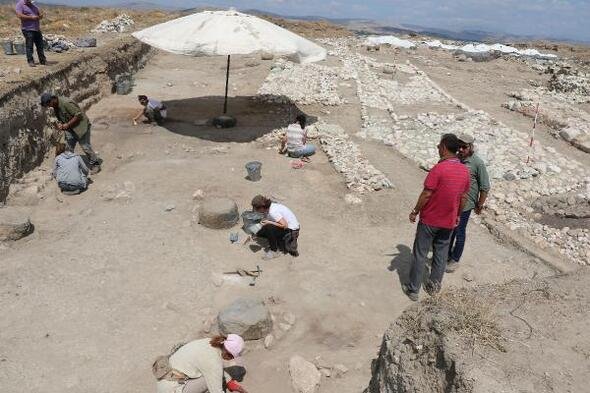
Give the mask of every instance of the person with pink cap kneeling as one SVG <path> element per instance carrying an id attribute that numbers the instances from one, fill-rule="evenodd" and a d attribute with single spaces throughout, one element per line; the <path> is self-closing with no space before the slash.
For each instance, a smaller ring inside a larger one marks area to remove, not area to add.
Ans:
<path id="1" fill-rule="evenodd" d="M 230 334 L 226 337 L 221 335 L 212 338 L 196 340 L 183 345 L 168 356 L 161 356 L 153 363 L 152 370 L 157 379 L 157 393 L 221 393 L 225 391 L 224 384 L 231 392 L 248 393 L 237 381 L 224 370 L 224 361 L 230 361 L 238 358 L 244 349 L 244 339 L 237 334 Z"/>

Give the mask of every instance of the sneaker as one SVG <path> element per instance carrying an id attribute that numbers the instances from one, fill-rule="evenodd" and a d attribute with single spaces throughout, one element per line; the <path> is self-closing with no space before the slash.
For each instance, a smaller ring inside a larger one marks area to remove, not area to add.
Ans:
<path id="1" fill-rule="evenodd" d="M 279 257 L 279 255 L 277 252 L 271 251 L 266 251 L 264 256 L 261 258 L 264 260 L 271 260 L 275 258 Z"/>
<path id="2" fill-rule="evenodd" d="M 425 283 L 424 288 L 427 293 L 431 296 L 434 296 L 439 293 L 441 289 L 441 285 L 438 283 L 433 282 L 429 280 L 429 281 Z"/>
<path id="3" fill-rule="evenodd" d="M 459 262 L 452 259 L 449 259 L 447 263 L 446 269 L 445 272 L 448 273 L 453 273 L 459 266 Z"/>
<path id="4" fill-rule="evenodd" d="M 47 61 L 45 60 L 41 61 L 38 63 L 41 65 L 47 65 Z"/>
<path id="5" fill-rule="evenodd" d="M 297 251 L 289 251 L 289 254 L 294 257 L 298 257 L 299 256 L 299 252 Z"/>
<path id="6" fill-rule="evenodd" d="M 36 64 L 32 62 L 30 62 L 28 63 L 29 67 L 36 67 Z"/>
<path id="7" fill-rule="evenodd" d="M 403 291 L 409 299 L 415 302 L 419 300 L 419 294 L 416 292 L 410 291 L 408 285 L 406 284 L 402 284 L 402 289 Z"/>
<path id="8" fill-rule="evenodd" d="M 89 169 L 90 173 L 94 175 L 99 173 L 100 171 L 101 173 L 101 166 L 99 165 L 94 165 Z"/>

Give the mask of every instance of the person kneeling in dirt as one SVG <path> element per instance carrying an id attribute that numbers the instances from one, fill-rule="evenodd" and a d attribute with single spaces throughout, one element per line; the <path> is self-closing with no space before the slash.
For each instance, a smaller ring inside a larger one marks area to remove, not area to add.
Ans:
<path id="1" fill-rule="evenodd" d="M 287 127 L 286 135 L 281 139 L 281 146 L 279 150 L 281 154 L 287 153 L 289 157 L 298 158 L 306 158 L 314 154 L 316 150 L 315 146 L 312 144 L 307 144 L 307 140 L 306 119 L 305 115 L 297 115 L 295 123 L 291 124 Z"/>
<path id="2" fill-rule="evenodd" d="M 268 240 L 270 249 L 265 254 L 263 259 L 271 259 L 278 256 L 278 251 L 286 252 L 295 257 L 299 256 L 298 249 L 298 240 L 300 229 L 300 225 L 294 213 L 287 207 L 281 204 L 273 202 L 269 199 L 261 195 L 258 195 L 253 198 L 252 203 L 253 210 L 266 216 L 265 220 L 261 221 L 262 227 L 258 233 L 256 233 L 256 237 L 264 238 Z"/>
<path id="3" fill-rule="evenodd" d="M 67 97 L 57 96 L 51 93 L 46 92 L 41 95 L 41 107 L 52 107 L 59 122 L 56 126 L 57 129 L 64 132 L 65 141 L 73 153 L 78 142 L 88 158 L 91 173 L 96 173 L 100 172 L 101 159 L 97 156 L 92 147 L 90 142 L 91 132 L 91 123 L 86 115 L 77 104 Z"/>
<path id="4" fill-rule="evenodd" d="M 68 145 L 61 143 L 56 146 L 56 157 L 52 174 L 57 181 L 59 187 L 62 192 L 70 194 L 78 194 L 86 190 L 88 185 L 88 177 L 89 170 L 80 156 L 74 153 L 72 148 Z"/>
<path id="5" fill-rule="evenodd" d="M 137 125 L 137 121 L 144 115 L 148 123 L 155 123 L 159 125 L 162 123 L 167 116 L 167 109 L 165 105 L 159 101 L 148 97 L 144 95 L 139 95 L 138 98 L 140 104 L 144 107 L 137 115 L 133 120 L 134 125 Z"/>
<path id="6" fill-rule="evenodd" d="M 233 392 L 248 393 L 238 382 L 242 379 L 244 372 L 233 373 L 232 370 L 238 366 L 229 367 L 224 370 L 224 361 L 230 361 L 239 357 L 244 347 L 244 340 L 238 335 L 230 333 L 227 337 L 220 335 L 209 339 L 205 338 L 187 343 L 172 351 L 170 355 L 158 357 L 152 366 L 152 371 L 157 380 L 157 393 L 223 393 L 226 387 Z"/>

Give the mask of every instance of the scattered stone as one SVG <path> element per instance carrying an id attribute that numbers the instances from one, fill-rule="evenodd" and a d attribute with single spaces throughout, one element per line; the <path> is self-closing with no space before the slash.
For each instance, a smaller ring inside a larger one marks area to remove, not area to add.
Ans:
<path id="1" fill-rule="evenodd" d="M 33 232 L 33 225 L 31 224 L 29 216 L 22 210 L 9 207 L 0 207 L 0 241 L 13 241 L 18 240 L 28 235 Z"/>
<path id="2" fill-rule="evenodd" d="M 264 346 L 266 349 L 270 349 L 272 346 L 274 342 L 274 337 L 272 334 L 268 334 L 264 339 Z"/>
<path id="3" fill-rule="evenodd" d="M 228 334 L 232 333 L 241 335 L 246 340 L 255 340 L 262 339 L 272 331 L 272 322 L 270 313 L 262 301 L 254 299 L 246 299 L 242 298 L 237 300 L 218 314 L 218 322 L 220 330 L 223 334 Z"/>
<path id="4" fill-rule="evenodd" d="M 173 211 L 176 207 L 175 205 L 171 204 L 172 205 L 167 205 L 164 210 L 167 212 L 169 212 Z"/>
<path id="5" fill-rule="evenodd" d="M 321 374 L 315 366 L 314 364 L 309 362 L 300 356 L 293 356 L 289 362 L 289 371 L 293 388 L 298 393 L 316 393 L 319 388 L 321 380 Z"/>
<path id="6" fill-rule="evenodd" d="M 195 191 L 192 196 L 193 200 L 201 200 L 205 198 L 205 193 L 203 190 L 199 189 Z"/>
<path id="7" fill-rule="evenodd" d="M 337 378 L 341 377 L 348 372 L 348 368 L 342 364 L 337 364 L 332 367 L 333 375 Z"/>
<path id="8" fill-rule="evenodd" d="M 92 31 L 96 33 L 113 32 L 121 33 L 129 30 L 133 27 L 135 23 L 132 18 L 127 15 L 123 13 L 111 20 L 104 20 L 97 25 Z"/>
<path id="9" fill-rule="evenodd" d="M 345 197 L 345 202 L 350 205 L 358 205 L 363 203 L 361 202 L 363 202 L 361 198 L 354 194 L 346 194 Z"/>
<path id="10" fill-rule="evenodd" d="M 201 204 L 199 212 L 199 224 L 212 229 L 225 229 L 233 227 L 239 220 L 238 208 L 236 202 L 227 198 L 214 198 L 210 199 L 207 199 Z"/>
<path id="11" fill-rule="evenodd" d="M 269 52 L 264 51 L 260 53 L 261 60 L 273 60 L 274 58 L 274 54 L 270 52 Z"/>

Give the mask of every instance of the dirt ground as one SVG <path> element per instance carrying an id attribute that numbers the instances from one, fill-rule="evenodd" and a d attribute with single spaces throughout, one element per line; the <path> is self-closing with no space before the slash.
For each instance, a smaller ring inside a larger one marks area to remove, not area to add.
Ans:
<path id="1" fill-rule="evenodd" d="M 298 318 L 294 327 L 268 351 L 258 342 L 250 343 L 244 360 L 249 372 L 244 384 L 253 392 L 290 391 L 287 363 L 292 355 L 299 354 L 311 361 L 318 356 L 328 364 L 342 363 L 350 370 L 341 378 L 323 378 L 321 392 L 356 392 L 366 387 L 370 378 L 370 360 L 375 357 L 385 329 L 410 303 L 399 288 L 408 273 L 414 228 L 407 219 L 426 173 L 382 144 L 363 141 L 361 147 L 372 163 L 393 181 L 397 188 L 367 195 L 362 205 L 348 206 L 343 199 L 348 189 L 321 152 L 303 170 L 291 170 L 288 159 L 250 140 L 288 122 L 284 110 L 254 105 L 249 98 L 254 95 L 270 69 L 271 61 L 255 67 L 245 67 L 246 57 L 235 58 L 231 66 L 229 111 L 238 117 L 238 127 L 222 133 L 193 123 L 210 115 L 214 104 L 221 113 L 225 60 L 221 58 L 188 58 L 159 53 L 137 76 L 132 95 L 107 97 L 88 112 L 93 124 L 93 144 L 105 162 L 87 193 L 72 198 L 59 195 L 54 184 L 45 189 L 41 203 L 30 210 L 36 233 L 3 249 L 0 273 L 0 345 L 0 383 L 6 391 L 57 392 L 143 392 L 155 389 L 150 367 L 152 360 L 180 341 L 203 336 L 203 322 L 238 296 L 264 297 L 275 315 L 288 310 Z M 239 229 L 215 231 L 203 228 L 195 222 L 193 192 L 199 188 L 208 195 L 234 198 L 242 211 L 257 192 L 270 195 L 292 208 L 302 225 L 299 258 L 283 257 L 267 262 L 249 248 L 229 243 L 229 233 Z M 526 254 L 497 242 L 488 232 L 472 222 L 469 241 L 460 271 L 445 277 L 445 285 L 465 286 L 550 275 L 554 272 Z M 133 126 L 130 119 L 138 109 L 135 94 L 145 94 L 171 102 L 170 121 L 163 127 Z M 300 107 L 305 113 L 342 125 L 352 136 L 361 126 L 358 105 L 351 89 L 347 93 L 350 104 L 328 110 L 319 106 Z M 211 273 L 258 265 L 265 271 L 255 287 L 229 281 L 217 288 Z M 262 181 L 255 183 L 245 180 L 244 163 L 253 160 L 262 161 Z M 51 164 L 49 159 L 40 170 L 46 172 Z"/>

